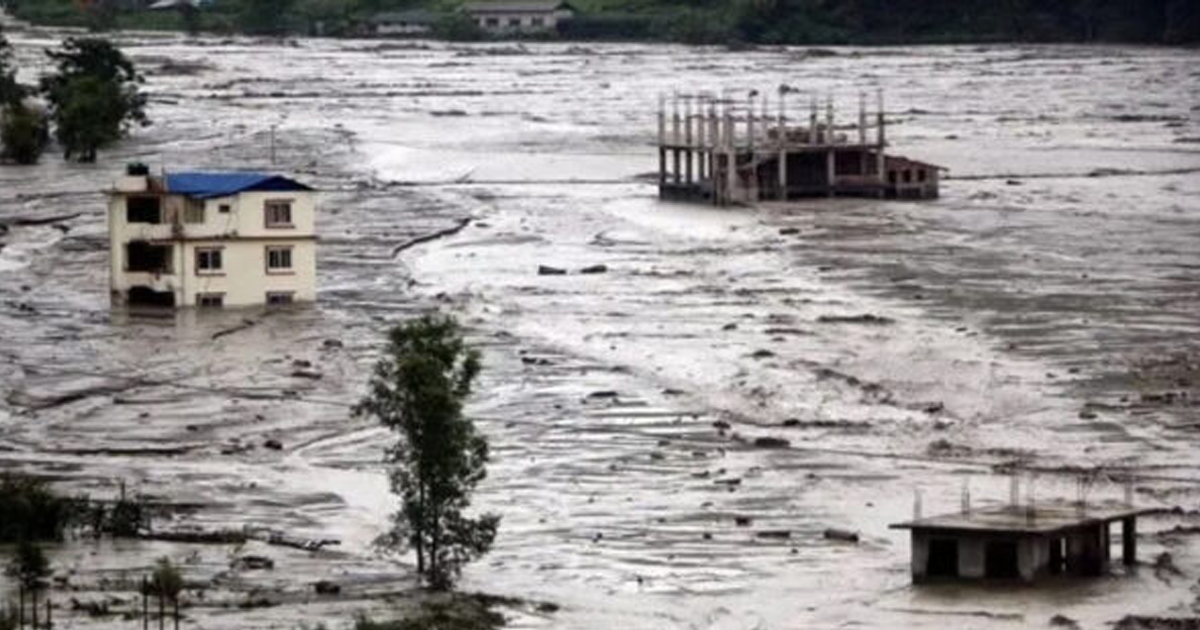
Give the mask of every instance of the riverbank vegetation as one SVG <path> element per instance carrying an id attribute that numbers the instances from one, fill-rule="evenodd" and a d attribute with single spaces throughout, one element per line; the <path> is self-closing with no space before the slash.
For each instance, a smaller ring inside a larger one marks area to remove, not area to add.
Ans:
<path id="1" fill-rule="evenodd" d="M 1003 3 L 989 0 L 571 0 L 579 15 L 563 24 L 556 36 L 569 39 L 672 41 L 696 44 L 870 44 L 1015 41 L 1054 42 L 1122 42 L 1180 44 L 1200 42 L 1200 4 L 1192 0 L 1011 0 Z M 421 8 L 449 14 L 466 0 L 223 0 L 200 10 L 154 11 L 127 9 L 130 3 L 113 0 L 5 0 L 11 13 L 38 24 L 89 26 L 97 28 L 196 30 L 225 33 L 341 35 L 363 34 L 371 16 L 380 12 Z"/>

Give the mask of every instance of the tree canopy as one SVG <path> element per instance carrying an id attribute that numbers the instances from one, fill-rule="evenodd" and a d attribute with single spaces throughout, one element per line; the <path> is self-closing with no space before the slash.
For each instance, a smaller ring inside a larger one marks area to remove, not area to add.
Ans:
<path id="1" fill-rule="evenodd" d="M 430 587 L 440 590 L 451 588 L 465 563 L 487 552 L 494 539 L 500 518 L 492 514 L 472 519 L 464 514 L 475 486 L 485 478 L 489 447 L 485 438 L 477 433 L 473 421 L 463 416 L 463 404 L 480 369 L 479 354 L 466 346 L 460 327 L 453 318 L 430 315 L 390 329 L 385 353 L 376 366 L 366 395 L 355 411 L 375 418 L 397 434 L 397 440 L 385 453 L 392 487 L 401 497 L 401 508 L 393 517 L 393 529 L 379 541 L 384 548 L 395 549 L 411 546 L 417 553 L 418 572 Z"/>
<path id="2" fill-rule="evenodd" d="M 62 50 L 48 50 L 47 55 L 56 63 L 56 72 L 41 79 L 41 88 L 51 106 L 56 136 L 68 159 L 75 158 L 86 162 L 95 161 L 97 150 L 123 136 L 132 124 L 149 124 L 144 111 L 145 97 L 138 89 L 143 80 L 130 60 L 108 40 L 99 38 L 69 38 L 63 41 Z"/>

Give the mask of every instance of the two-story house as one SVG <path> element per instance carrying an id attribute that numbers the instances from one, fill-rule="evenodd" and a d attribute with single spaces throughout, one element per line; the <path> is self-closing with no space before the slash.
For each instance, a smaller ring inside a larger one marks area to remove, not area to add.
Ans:
<path id="1" fill-rule="evenodd" d="M 237 172 L 233 173 L 172 173 L 161 176 L 129 175 L 120 179 L 109 193 L 108 216 L 111 267 L 110 286 L 113 305 L 135 305 L 221 307 L 314 301 L 316 289 L 315 191 L 299 182 L 278 175 Z"/>

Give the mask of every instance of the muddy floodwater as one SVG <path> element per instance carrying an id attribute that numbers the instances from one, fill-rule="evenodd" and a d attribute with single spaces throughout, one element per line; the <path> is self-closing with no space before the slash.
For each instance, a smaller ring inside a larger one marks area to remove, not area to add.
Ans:
<path id="1" fill-rule="evenodd" d="M 70 542 L 54 548 L 56 618 L 73 627 L 129 627 L 121 616 L 91 617 L 70 604 L 106 599 L 128 609 L 144 567 L 163 554 L 180 562 L 193 588 L 185 628 L 342 627 L 356 610 L 385 615 L 411 590 L 413 557 L 383 558 L 371 546 L 394 506 L 379 462 L 387 433 L 349 411 L 361 393 L 384 327 L 432 307 L 457 314 L 484 353 L 485 372 L 469 409 L 491 441 L 494 460 L 475 502 L 504 516 L 494 551 L 464 574 L 464 589 L 559 604 L 557 613 L 517 607 L 508 612 L 514 627 L 579 629 L 994 628 L 1046 627 L 1057 614 L 1098 629 L 1129 615 L 1200 615 L 1200 76 L 1200 52 L 1157 48 L 1020 46 L 726 50 L 614 44 L 444 44 L 124 35 L 119 42 L 145 72 L 153 122 L 90 165 L 70 165 L 49 154 L 37 168 L 0 166 L 0 468 L 49 476 L 69 491 L 113 498 L 120 483 L 171 509 L 159 528 L 242 529 L 341 543 L 313 552 L 270 544 L 259 534 L 243 548 L 150 541 Z M 318 305 L 281 311 L 130 313 L 109 308 L 103 190 L 133 160 L 168 169 L 255 168 L 281 170 L 321 188 Z M 834 199 L 727 209 L 659 202 L 646 173 L 656 168 L 653 109 L 661 92 L 708 90 L 736 95 L 781 84 L 838 101 L 849 123 L 861 92 L 885 88 L 893 151 L 948 167 L 940 200 L 923 202 Z M 1169 509 L 1140 523 L 1140 565 L 1102 578 L 1034 587 L 911 586 L 908 535 L 887 526 L 912 516 L 918 490 L 925 515 L 959 509 L 965 489 L 975 503 L 1008 501 L 1012 461 L 1023 461 L 1022 498 L 1075 500 L 1080 487 L 1071 467 L 1105 467 L 1088 489 L 1088 500 L 1124 499 L 1120 475 L 1134 472 L 1136 504 Z M 9 32 L 30 81 L 61 32 L 14 27 Z M 247 570 L 235 561 L 247 552 L 273 558 L 274 570 Z M 825 539 L 827 527 L 857 531 L 858 544 Z M 338 597 L 313 594 L 319 579 L 343 585 Z M 538 276 L 539 264 L 566 269 L 567 275 Z"/>

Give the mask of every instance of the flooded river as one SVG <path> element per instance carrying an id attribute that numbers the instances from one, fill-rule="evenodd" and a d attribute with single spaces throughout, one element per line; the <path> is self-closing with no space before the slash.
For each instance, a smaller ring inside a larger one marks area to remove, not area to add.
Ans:
<path id="1" fill-rule="evenodd" d="M 344 623 L 358 609 L 383 613 L 412 583 L 412 558 L 383 559 L 370 547 L 394 506 L 379 462 L 387 433 L 348 412 L 364 387 L 384 327 L 432 307 L 457 314 L 484 352 L 485 373 L 470 410 L 492 442 L 494 461 L 476 503 L 504 516 L 495 550 L 465 574 L 464 588 L 559 604 L 557 613 L 513 612 L 515 627 L 656 629 L 1040 627 L 1057 614 L 1100 628 L 1129 614 L 1195 616 L 1200 560 L 1200 439 L 1200 53 L 1177 49 L 1041 46 L 725 50 L 614 44 L 459 45 L 320 40 L 273 41 L 128 35 L 120 42 L 147 76 L 152 124 L 90 165 L 66 164 L 49 154 L 37 168 L 0 167 L 0 466 L 52 476 L 72 490 L 113 497 L 119 482 L 178 508 L 173 526 L 267 527 L 342 544 L 316 554 L 251 543 L 276 561 L 275 571 L 232 572 L 229 548 L 149 542 L 67 543 L 53 555 L 72 587 L 54 600 L 124 597 L 151 558 L 169 554 L 212 593 L 188 611 L 191 628 L 252 628 Z M 164 169 L 253 168 L 281 170 L 322 188 L 318 304 L 310 308 L 146 315 L 109 311 L 103 190 L 133 160 Z M 656 168 L 653 109 L 661 92 L 706 90 L 736 94 L 783 84 L 839 103 L 849 119 L 861 92 L 885 89 L 895 152 L 948 167 L 940 200 L 914 203 L 837 199 L 730 209 L 662 203 L 642 175 Z M 977 503 L 1008 500 L 1009 477 L 995 471 L 1016 459 L 1035 472 L 1021 476 L 1041 500 L 1077 498 L 1078 483 L 1067 467 L 1104 467 L 1088 500 L 1121 499 L 1120 473 L 1135 472 L 1138 505 L 1181 509 L 1142 524 L 1141 566 L 1106 578 L 1037 588 L 911 587 L 908 536 L 887 526 L 910 517 L 919 490 L 925 514 L 958 509 L 965 487 Z M 10 32 L 29 81 L 60 32 L 19 28 Z M 323 578 L 343 583 L 346 598 L 314 598 L 310 584 Z M 75 627 L 122 627 L 120 618 L 93 619 L 63 611 Z M 258 593 L 281 605 L 240 612 L 235 606 Z M 830 527 L 859 531 L 858 545 L 824 539 Z M 293 377 L 295 361 L 310 361 L 321 379 Z M 412 239 L 465 224 L 460 231 L 414 246 Z M 759 437 L 783 438 L 788 448 L 757 448 Z M 567 276 L 538 276 L 539 264 L 568 269 Z M 1154 569 L 1165 552 L 1181 573 Z"/>

